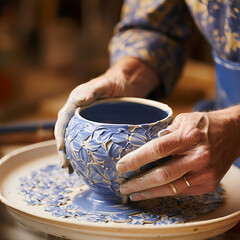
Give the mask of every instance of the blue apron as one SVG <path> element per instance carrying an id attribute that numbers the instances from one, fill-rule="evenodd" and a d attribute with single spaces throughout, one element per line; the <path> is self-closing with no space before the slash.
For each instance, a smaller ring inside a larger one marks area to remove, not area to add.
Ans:
<path id="1" fill-rule="evenodd" d="M 228 107 L 232 105 L 240 104 L 240 63 L 227 60 L 222 58 L 215 52 L 213 52 L 213 59 L 215 64 L 216 74 L 215 91 L 216 89 L 215 97 L 215 101 L 208 101 L 197 103 L 195 107 L 194 106 L 194 111 L 204 111 L 215 110 L 224 108 Z M 239 167 L 240 167 L 240 157 L 233 163 Z M 239 140 L 239 148 L 240 146 L 240 138 Z"/>

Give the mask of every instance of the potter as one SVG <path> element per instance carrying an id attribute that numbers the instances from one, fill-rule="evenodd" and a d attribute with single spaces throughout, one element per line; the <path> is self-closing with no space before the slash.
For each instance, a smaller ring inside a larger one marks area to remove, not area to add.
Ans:
<path id="1" fill-rule="evenodd" d="M 138 98 L 115 98 L 97 101 L 93 104 L 86 107 L 78 108 L 68 124 L 65 135 L 66 156 L 70 161 L 71 166 L 83 179 L 90 189 L 87 197 L 93 200 L 100 199 L 104 201 L 120 201 L 122 196 L 119 189 L 121 183 L 125 181 L 129 178 L 158 163 L 153 163 L 149 165 L 128 173 L 118 173 L 116 170 L 116 163 L 129 152 L 133 151 L 152 139 L 157 138 L 160 131 L 166 128 L 172 122 L 172 111 L 170 107 L 162 103 L 150 100 Z"/>

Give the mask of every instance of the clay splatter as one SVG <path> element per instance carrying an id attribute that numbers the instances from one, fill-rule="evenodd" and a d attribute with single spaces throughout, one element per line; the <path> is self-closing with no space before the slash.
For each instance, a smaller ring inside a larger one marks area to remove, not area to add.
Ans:
<path id="1" fill-rule="evenodd" d="M 109 202 L 106 208 L 107 210 L 110 206 L 111 211 L 82 211 L 80 205 L 84 198 L 82 197 L 87 190 L 85 184 L 75 172 L 70 175 L 58 165 L 49 165 L 44 168 L 33 171 L 30 175 L 20 178 L 19 194 L 21 194 L 28 205 L 36 206 L 40 205 L 44 207 L 44 211 L 51 212 L 52 215 L 57 217 L 74 219 L 79 221 L 83 221 L 103 223 L 112 222 L 130 224 L 151 224 L 158 225 L 180 223 L 215 210 L 224 203 L 224 191 L 220 186 L 213 192 L 199 196 L 181 197 L 169 197 L 159 198 L 149 201 L 144 201 L 140 203 L 129 203 L 129 205 L 119 205 L 113 208 Z"/>

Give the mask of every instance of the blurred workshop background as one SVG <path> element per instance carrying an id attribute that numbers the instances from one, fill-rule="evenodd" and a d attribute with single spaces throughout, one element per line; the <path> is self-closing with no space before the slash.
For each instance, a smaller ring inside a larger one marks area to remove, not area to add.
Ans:
<path id="1" fill-rule="evenodd" d="M 122 1 L 118 0 L 113 1 L 109 0 L 67 0 L 1 0 L 0 7 L 0 103 L 1 110 L 0 115 L 1 122 L 17 119 L 29 113 L 32 115 L 37 111 L 45 111 L 54 118 L 56 117 L 55 113 L 64 102 L 64 94 L 68 94 L 73 87 L 92 78 L 97 76 L 105 71 L 109 64 L 107 46 L 112 34 L 114 26 L 119 19 Z M 209 52 L 209 48 L 207 44 L 200 34 L 195 40 L 199 43 L 197 48 L 192 47 L 192 58 L 208 63 L 212 61 Z M 60 97 L 52 106 L 48 100 L 58 96 Z M 198 75 L 200 71 L 194 73 Z"/>
<path id="2" fill-rule="evenodd" d="M 1 0 L 0 7 L 0 79 L 1 83 L 0 94 L 0 102 L 1 106 L 0 121 L 6 121 L 33 111 L 38 105 L 43 105 L 43 101 L 49 97 L 53 97 L 67 92 L 80 83 L 85 81 L 103 72 L 108 67 L 108 62 L 107 45 L 112 33 L 113 28 L 118 20 L 121 6 L 121 1 L 102 0 L 85 1 L 77 0 L 50 0 Z"/>
<path id="3" fill-rule="evenodd" d="M 20 146 L 53 138 L 52 124 L 56 121 L 57 113 L 67 99 L 70 92 L 75 86 L 101 74 L 107 69 L 109 62 L 107 47 L 115 25 L 119 19 L 122 4 L 122 0 L 0 0 L 0 157 Z M 209 46 L 200 33 L 198 33 L 191 48 L 191 56 L 173 93 L 166 101 L 173 109 L 175 115 L 181 112 L 190 112 L 195 102 L 202 99 L 210 99 L 214 97 L 214 71 Z M 35 234 L 21 227 L 8 216 L 4 208 L 0 203 L 0 240 L 37 239 L 45 239 L 44 234 Z M 45 127 L 37 128 L 42 123 L 46 123 Z"/>

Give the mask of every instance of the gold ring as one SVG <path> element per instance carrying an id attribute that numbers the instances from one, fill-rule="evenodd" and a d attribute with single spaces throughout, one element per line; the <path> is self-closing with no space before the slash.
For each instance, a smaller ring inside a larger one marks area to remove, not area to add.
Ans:
<path id="1" fill-rule="evenodd" d="M 175 186 L 173 185 L 175 184 L 170 183 L 171 188 L 175 195 L 176 193 L 177 195 L 177 190 Z"/>
<path id="2" fill-rule="evenodd" d="M 191 185 L 186 176 L 183 177 L 183 178 L 188 188 L 192 187 L 191 186 Z"/>

